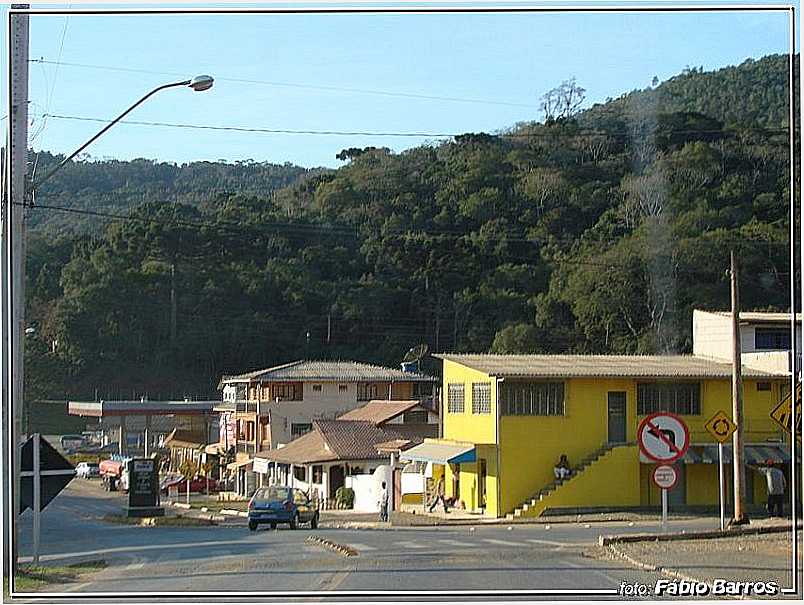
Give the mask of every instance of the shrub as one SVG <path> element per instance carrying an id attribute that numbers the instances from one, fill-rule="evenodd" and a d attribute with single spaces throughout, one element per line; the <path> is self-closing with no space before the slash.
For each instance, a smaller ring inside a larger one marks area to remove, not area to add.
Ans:
<path id="1" fill-rule="evenodd" d="M 338 508 L 342 508 L 349 509 L 353 508 L 354 502 L 354 492 L 352 488 L 348 488 L 342 486 L 336 490 L 335 497 Z"/>

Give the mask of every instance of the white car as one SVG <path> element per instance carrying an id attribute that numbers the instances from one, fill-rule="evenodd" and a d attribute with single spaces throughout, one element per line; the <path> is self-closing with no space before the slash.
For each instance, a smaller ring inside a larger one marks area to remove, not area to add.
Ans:
<path id="1" fill-rule="evenodd" d="M 75 469 L 77 477 L 87 479 L 100 476 L 98 463 L 82 462 L 77 465 Z"/>

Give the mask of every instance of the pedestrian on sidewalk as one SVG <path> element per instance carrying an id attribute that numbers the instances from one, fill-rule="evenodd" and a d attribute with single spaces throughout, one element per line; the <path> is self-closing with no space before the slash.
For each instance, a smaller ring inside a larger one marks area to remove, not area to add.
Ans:
<path id="1" fill-rule="evenodd" d="M 380 514 L 380 522 L 386 522 L 389 520 L 388 507 L 388 492 L 386 487 L 386 483 L 384 480 L 381 485 L 378 503 Z"/>
<path id="2" fill-rule="evenodd" d="M 444 479 L 442 475 L 438 481 L 435 490 L 435 494 L 429 508 L 429 512 L 432 513 L 434 509 L 439 502 L 443 505 L 444 514 L 448 512 L 448 507 L 447 503 L 445 499 L 445 490 Z"/>
<path id="3" fill-rule="evenodd" d="M 784 517 L 784 494 L 786 487 L 786 480 L 782 471 L 776 467 L 774 461 L 769 459 L 764 467 L 756 469 L 765 476 L 767 483 L 767 491 L 768 495 L 767 504 L 767 508 L 768 514 L 772 517 Z"/>

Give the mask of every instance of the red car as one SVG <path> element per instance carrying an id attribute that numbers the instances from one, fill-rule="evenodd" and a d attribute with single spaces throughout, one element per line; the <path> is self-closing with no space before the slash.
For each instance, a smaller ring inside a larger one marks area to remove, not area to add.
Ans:
<path id="1" fill-rule="evenodd" d="M 207 479 L 202 477 L 200 478 L 196 478 L 190 481 L 190 493 L 206 493 L 208 484 L 210 493 L 218 491 L 218 482 L 210 477 L 207 484 Z M 187 493 L 187 480 L 180 478 L 178 478 L 162 484 L 161 489 L 163 493 L 168 493 L 168 489 L 175 486 L 179 493 Z"/>

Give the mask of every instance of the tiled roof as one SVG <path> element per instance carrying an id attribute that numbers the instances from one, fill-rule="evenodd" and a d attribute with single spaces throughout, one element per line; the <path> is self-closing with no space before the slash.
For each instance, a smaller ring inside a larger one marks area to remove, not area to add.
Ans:
<path id="1" fill-rule="evenodd" d="M 732 364 L 694 356 L 666 355 L 659 356 L 621 355 L 503 355 L 481 354 L 440 354 L 435 357 L 457 363 L 493 376 L 509 377 L 556 378 L 589 377 L 681 378 L 731 378 Z M 743 376 L 749 378 L 783 378 L 787 375 L 749 368 L 743 365 Z"/>
<path id="2" fill-rule="evenodd" d="M 223 376 L 218 387 L 230 382 L 269 381 L 314 381 L 347 382 L 384 381 L 434 382 L 433 378 L 419 373 L 407 372 L 397 369 L 352 361 L 309 361 L 301 360 L 274 367 L 240 374 Z"/>
<path id="3" fill-rule="evenodd" d="M 378 452 L 377 445 L 386 443 L 393 440 L 403 440 L 411 445 L 421 443 L 425 437 L 433 436 L 437 431 L 437 425 L 386 425 L 381 427 L 367 421 L 333 420 L 314 420 L 312 431 L 296 439 L 283 448 L 259 452 L 256 456 L 285 463 L 304 464 L 341 460 L 383 460 L 387 456 Z"/>
<path id="4" fill-rule="evenodd" d="M 392 401 L 390 400 L 373 400 L 364 406 L 350 411 L 338 417 L 338 420 L 355 420 L 371 422 L 377 425 L 381 424 L 398 416 L 421 403 L 417 400 Z"/>
<path id="5" fill-rule="evenodd" d="M 179 429 L 174 429 L 165 440 L 164 443 L 166 447 L 200 448 L 201 446 L 206 445 L 205 437 L 202 434 L 190 431 Z"/>

